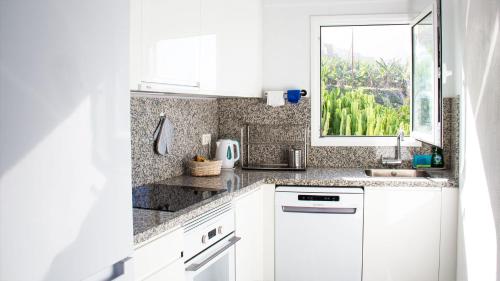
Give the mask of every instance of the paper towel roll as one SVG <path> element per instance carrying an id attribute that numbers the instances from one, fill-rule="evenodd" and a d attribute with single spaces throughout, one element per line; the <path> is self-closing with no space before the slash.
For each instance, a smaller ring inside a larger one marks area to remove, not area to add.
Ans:
<path id="1" fill-rule="evenodd" d="M 267 105 L 275 107 L 282 106 L 285 104 L 284 93 L 284 91 L 268 91 L 266 92 L 267 98 Z"/>

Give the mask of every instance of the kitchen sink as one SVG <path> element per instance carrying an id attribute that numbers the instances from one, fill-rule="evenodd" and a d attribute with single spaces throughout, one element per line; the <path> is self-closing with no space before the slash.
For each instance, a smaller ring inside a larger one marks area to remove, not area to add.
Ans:
<path id="1" fill-rule="evenodd" d="M 366 175 L 372 177 L 402 177 L 419 178 L 423 178 L 430 177 L 430 176 L 427 172 L 422 170 L 406 169 L 369 169 L 365 170 Z"/>

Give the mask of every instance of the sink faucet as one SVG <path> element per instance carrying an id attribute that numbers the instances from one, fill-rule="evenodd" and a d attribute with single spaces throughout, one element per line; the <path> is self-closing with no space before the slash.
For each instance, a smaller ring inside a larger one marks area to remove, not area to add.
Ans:
<path id="1" fill-rule="evenodd" d="M 400 128 L 397 135 L 397 144 L 395 152 L 395 158 L 390 158 L 382 157 L 382 164 L 385 165 L 397 166 L 402 164 L 401 149 L 401 141 L 405 140 L 404 139 L 404 131 Z"/>

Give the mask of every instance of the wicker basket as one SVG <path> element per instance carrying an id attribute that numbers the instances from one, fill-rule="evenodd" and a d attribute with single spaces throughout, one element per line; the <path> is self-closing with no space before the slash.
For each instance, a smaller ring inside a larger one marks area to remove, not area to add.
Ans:
<path id="1" fill-rule="evenodd" d="M 215 176 L 220 175 L 222 162 L 221 160 L 211 161 L 210 160 L 202 162 L 199 162 L 191 160 L 189 162 L 189 169 L 192 176 L 202 177 L 205 176 Z"/>

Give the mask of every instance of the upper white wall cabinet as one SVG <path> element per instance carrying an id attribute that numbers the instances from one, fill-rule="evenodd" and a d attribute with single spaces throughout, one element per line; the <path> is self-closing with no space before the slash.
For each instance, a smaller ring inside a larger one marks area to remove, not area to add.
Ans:
<path id="1" fill-rule="evenodd" d="M 257 97 L 261 95 L 262 83 L 262 0 L 255 1 L 235 0 L 186 0 L 182 1 L 166 0 L 131 0 L 131 80 L 130 87 L 132 91 L 158 92 L 201 95 Z"/>

